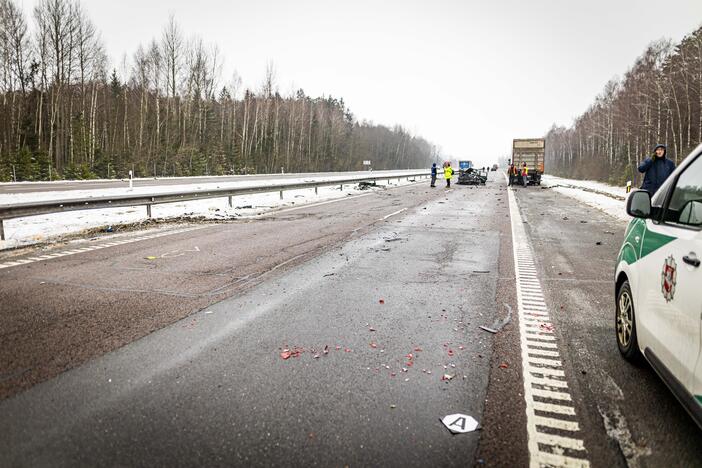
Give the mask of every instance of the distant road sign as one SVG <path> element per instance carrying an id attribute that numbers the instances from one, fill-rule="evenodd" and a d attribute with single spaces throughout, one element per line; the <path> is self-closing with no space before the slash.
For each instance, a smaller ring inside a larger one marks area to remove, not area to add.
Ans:
<path id="1" fill-rule="evenodd" d="M 364 160 L 363 163 L 364 166 L 369 166 L 371 165 L 371 161 L 369 160 Z"/>

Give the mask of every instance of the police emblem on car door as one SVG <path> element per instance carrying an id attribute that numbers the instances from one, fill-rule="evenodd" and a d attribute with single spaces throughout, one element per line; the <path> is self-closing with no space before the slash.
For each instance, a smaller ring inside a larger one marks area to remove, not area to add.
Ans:
<path id="1" fill-rule="evenodd" d="M 674 297 L 677 278 L 677 265 L 673 256 L 671 255 L 665 259 L 661 275 L 661 291 L 666 302 L 670 302 Z"/>

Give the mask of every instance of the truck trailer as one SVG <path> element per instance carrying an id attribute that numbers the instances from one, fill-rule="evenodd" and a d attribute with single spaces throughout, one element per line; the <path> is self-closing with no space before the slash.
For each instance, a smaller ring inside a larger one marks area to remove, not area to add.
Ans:
<path id="1" fill-rule="evenodd" d="M 541 177 L 544 172 L 545 150 L 545 139 L 539 138 L 537 139 L 513 139 L 513 145 L 512 162 L 520 172 L 525 162 L 528 169 L 528 185 L 540 185 Z"/>

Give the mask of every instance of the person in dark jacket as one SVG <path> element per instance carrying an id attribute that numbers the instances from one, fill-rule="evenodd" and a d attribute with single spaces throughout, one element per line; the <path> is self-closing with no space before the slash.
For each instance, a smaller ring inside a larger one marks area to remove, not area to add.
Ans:
<path id="1" fill-rule="evenodd" d="M 433 163 L 431 170 L 431 182 L 430 187 L 435 187 L 436 177 L 437 179 L 437 170 L 436 163 Z"/>
<path id="2" fill-rule="evenodd" d="M 666 145 L 658 144 L 654 149 L 654 153 L 651 157 L 644 160 L 638 167 L 638 171 L 645 174 L 641 189 L 646 190 L 652 195 L 654 194 L 671 174 L 675 170 L 675 166 L 674 162 L 666 158 Z"/>

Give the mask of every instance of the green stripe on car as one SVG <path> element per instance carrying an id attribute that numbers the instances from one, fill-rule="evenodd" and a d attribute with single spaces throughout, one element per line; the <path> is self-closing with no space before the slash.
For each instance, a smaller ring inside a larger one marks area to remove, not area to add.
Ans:
<path id="1" fill-rule="evenodd" d="M 675 237 L 657 233 L 646 228 L 646 220 L 635 218 L 630 223 L 627 229 L 625 240 L 619 253 L 618 262 L 624 261 L 629 265 L 675 240 Z M 638 236 L 638 243 L 636 239 Z"/>

